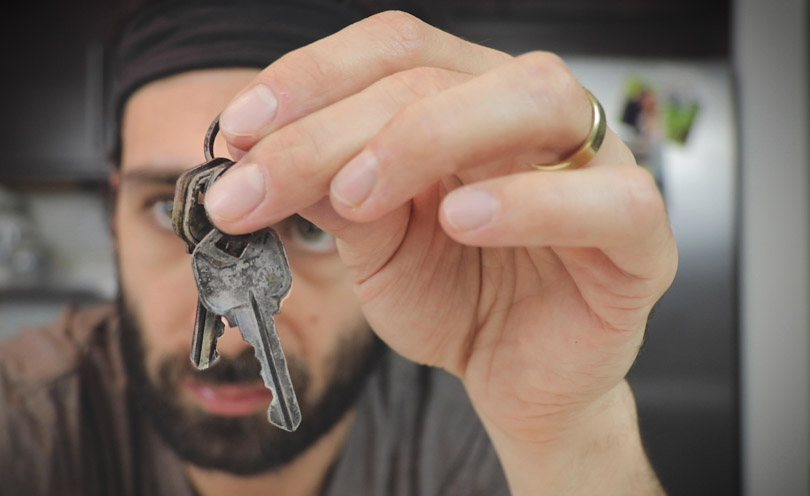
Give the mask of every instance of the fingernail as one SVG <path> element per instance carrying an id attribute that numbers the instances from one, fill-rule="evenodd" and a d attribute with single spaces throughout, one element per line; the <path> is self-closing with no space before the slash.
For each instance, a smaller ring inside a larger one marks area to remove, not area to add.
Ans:
<path id="1" fill-rule="evenodd" d="M 468 188 L 463 188 L 452 193 L 446 198 L 443 208 L 446 219 L 454 228 L 460 231 L 468 231 L 481 227 L 492 220 L 499 207 L 499 201 L 487 191 Z"/>
<path id="2" fill-rule="evenodd" d="M 208 213 L 212 218 L 228 221 L 233 221 L 245 216 L 253 210 L 263 201 L 265 194 L 264 176 L 256 164 L 247 164 L 238 167 L 225 174 L 214 183 L 205 195 L 205 206 Z"/>
<path id="3" fill-rule="evenodd" d="M 257 133 L 269 124 L 275 115 L 278 104 L 276 97 L 270 88 L 264 85 L 257 85 L 231 102 L 220 116 L 220 126 L 223 132 L 233 135 L 251 135 Z"/>
<path id="4" fill-rule="evenodd" d="M 331 194 L 340 201 L 352 207 L 356 207 L 362 204 L 370 195 L 377 181 L 379 168 L 377 160 L 373 153 L 364 151 L 347 164 L 335 177 L 331 184 Z"/>

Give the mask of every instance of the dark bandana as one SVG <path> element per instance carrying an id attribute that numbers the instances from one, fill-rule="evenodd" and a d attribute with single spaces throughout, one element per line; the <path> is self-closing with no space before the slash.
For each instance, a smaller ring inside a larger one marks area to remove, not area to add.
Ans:
<path id="1" fill-rule="evenodd" d="M 153 80 L 189 70 L 231 67 L 265 67 L 284 54 L 334 33 L 361 18 L 361 13 L 335 1 L 325 0 L 183 0 L 159 2 L 133 19 L 120 34 L 112 63 L 110 108 L 115 129 L 112 136 L 115 149 L 118 144 L 121 113 L 126 101 L 135 90 Z"/>

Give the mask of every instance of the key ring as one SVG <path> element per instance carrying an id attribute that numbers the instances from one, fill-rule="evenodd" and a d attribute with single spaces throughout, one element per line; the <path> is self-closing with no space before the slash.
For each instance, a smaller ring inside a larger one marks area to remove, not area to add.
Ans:
<path id="1" fill-rule="evenodd" d="M 235 162 L 225 158 L 214 158 L 213 146 L 219 127 L 219 116 L 217 116 L 210 125 L 204 139 L 204 148 L 205 162 L 184 172 L 178 179 L 176 185 L 172 211 L 172 226 L 176 234 L 186 242 L 188 253 L 192 252 L 197 244 L 211 229 L 212 225 L 205 212 L 202 198 L 214 181 Z"/>
<path id="2" fill-rule="evenodd" d="M 206 133 L 204 140 L 204 154 L 206 162 L 210 161 L 214 159 L 214 142 L 219 130 L 219 125 L 220 115 L 217 115 L 210 125 Z"/>
<path id="3" fill-rule="evenodd" d="M 215 159 L 214 156 L 214 143 L 220 127 L 219 123 L 220 119 L 220 115 L 218 114 L 211 123 L 206 133 L 204 140 L 204 154 L 206 162 L 210 162 Z M 223 166 L 214 171 L 207 180 L 205 190 L 206 190 L 229 168 L 235 163 L 227 159 L 218 159 L 223 161 Z"/>

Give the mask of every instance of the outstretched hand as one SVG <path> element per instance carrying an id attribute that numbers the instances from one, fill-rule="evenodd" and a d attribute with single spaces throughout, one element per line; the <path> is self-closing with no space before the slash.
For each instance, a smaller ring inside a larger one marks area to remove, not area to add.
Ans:
<path id="1" fill-rule="evenodd" d="M 211 187 L 206 199 L 209 214 L 221 230 L 239 234 L 267 226 L 297 212 L 336 237 L 342 261 L 351 269 L 365 316 L 376 333 L 395 350 L 414 361 L 445 368 L 461 379 L 498 449 L 509 475 L 512 464 L 506 450 L 528 459 L 562 436 L 609 410 L 627 391 L 623 381 L 642 341 L 648 314 L 675 276 L 677 252 L 661 196 L 651 175 L 637 165 L 626 147 L 609 129 L 599 153 L 586 165 L 576 170 L 536 171 L 527 164 L 557 162 L 579 147 L 591 128 L 591 107 L 585 92 L 560 58 L 540 51 L 515 57 L 463 41 L 402 13 L 389 12 L 366 19 L 334 35 L 284 56 L 264 70 L 221 114 L 222 131 L 238 164 Z"/>

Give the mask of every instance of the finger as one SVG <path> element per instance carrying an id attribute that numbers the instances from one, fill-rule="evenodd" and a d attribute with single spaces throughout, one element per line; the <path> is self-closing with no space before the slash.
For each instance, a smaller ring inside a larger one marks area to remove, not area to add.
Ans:
<path id="1" fill-rule="evenodd" d="M 443 201 L 440 212 L 441 225 L 451 237 L 464 244 L 480 246 L 512 246 L 570 248 L 599 248 L 623 275 L 639 279 L 659 278 L 667 275 L 661 268 L 670 266 L 664 260 L 672 261 L 677 256 L 663 201 L 652 176 L 643 168 L 632 165 L 564 171 L 532 171 L 480 182 L 453 190 Z"/>
<path id="2" fill-rule="evenodd" d="M 221 130 L 237 153 L 247 150 L 266 134 L 302 117 L 355 93 L 384 77 L 401 71 L 420 66 L 440 68 L 471 74 L 481 73 L 511 58 L 508 54 L 467 42 L 431 26 L 408 14 L 401 12 L 385 12 L 358 22 L 333 35 L 287 54 L 269 66 L 231 102 L 221 115 Z"/>
<path id="3" fill-rule="evenodd" d="M 206 207 L 211 218 L 220 229 L 233 234 L 249 232 L 274 223 L 317 202 L 328 194 L 330 183 L 336 172 L 353 156 L 404 106 L 468 80 L 471 76 L 441 69 L 417 68 L 388 76 L 362 91 L 294 122 L 271 134 L 259 142 L 230 170 L 211 187 L 206 196 Z"/>
<path id="4" fill-rule="evenodd" d="M 526 167 L 529 162 L 552 163 L 569 154 L 581 145 L 590 131 L 593 113 L 587 94 L 564 63 L 555 55 L 537 52 L 519 57 L 489 72 L 437 95 L 420 100 L 397 114 L 373 140 L 337 174 L 331 186 L 334 207 L 339 213 L 355 221 L 369 221 L 383 215 L 442 177 L 494 161 Z M 503 167 L 499 170 L 489 168 L 490 175 L 508 173 Z"/>

